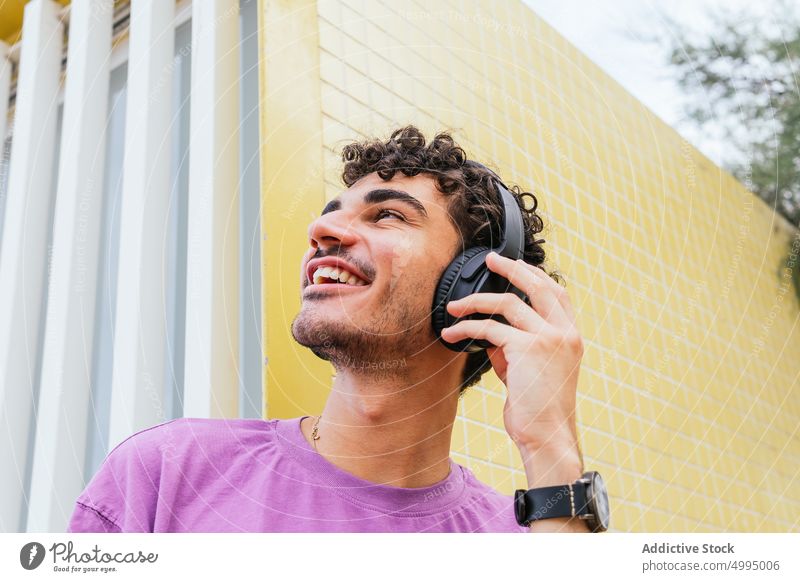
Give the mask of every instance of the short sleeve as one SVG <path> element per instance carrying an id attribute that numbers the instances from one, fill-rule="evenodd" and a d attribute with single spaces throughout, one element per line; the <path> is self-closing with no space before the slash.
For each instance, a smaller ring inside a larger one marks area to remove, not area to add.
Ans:
<path id="1" fill-rule="evenodd" d="M 121 529 L 117 524 L 94 508 L 77 501 L 67 529 L 67 533 L 79 533 L 83 532 L 100 533 L 122 533 Z"/>
<path id="2" fill-rule="evenodd" d="M 159 489 L 164 453 L 164 433 L 169 431 L 169 422 L 136 433 L 118 445 L 106 458 L 98 471 L 78 498 L 67 529 L 70 533 L 85 532 L 109 533 L 120 532 L 152 532 L 158 505 Z"/>

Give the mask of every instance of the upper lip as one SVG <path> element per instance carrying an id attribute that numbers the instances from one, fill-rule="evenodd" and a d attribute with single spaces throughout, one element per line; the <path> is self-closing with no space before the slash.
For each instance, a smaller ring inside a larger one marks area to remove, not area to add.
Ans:
<path id="1" fill-rule="evenodd" d="M 306 270 L 308 284 L 313 284 L 313 275 L 317 269 L 324 266 L 341 268 L 355 275 L 365 282 L 370 283 L 371 281 L 357 268 L 343 260 L 337 257 L 326 257 L 318 259 L 313 259 L 308 262 Z"/>

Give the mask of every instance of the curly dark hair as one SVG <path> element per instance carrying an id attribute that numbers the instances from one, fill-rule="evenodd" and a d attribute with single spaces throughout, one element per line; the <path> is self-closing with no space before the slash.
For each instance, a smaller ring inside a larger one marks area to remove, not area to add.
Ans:
<path id="1" fill-rule="evenodd" d="M 429 144 L 420 130 L 411 124 L 394 131 L 387 141 L 372 139 L 348 144 L 342 150 L 343 169 L 342 180 L 348 188 L 366 175 L 376 172 L 384 180 L 391 180 L 398 171 L 409 177 L 424 173 L 435 179 L 438 190 L 449 198 L 448 211 L 449 217 L 460 234 L 466 248 L 474 246 L 494 247 L 500 239 L 503 210 L 502 201 L 497 191 L 491 184 L 494 174 L 484 166 L 468 160 L 464 150 L 457 144 L 449 133 L 439 132 Z M 524 261 L 535 266 L 542 266 L 545 261 L 544 239 L 537 239 L 536 235 L 545 228 L 542 219 L 536 212 L 539 203 L 533 193 L 521 191 L 518 186 L 510 186 L 510 190 L 521 209 L 525 232 Z M 492 367 L 486 351 L 468 354 L 459 391 L 459 397 Z M 550 277 L 562 284 L 562 278 L 557 272 L 549 272 L 542 268 Z"/>

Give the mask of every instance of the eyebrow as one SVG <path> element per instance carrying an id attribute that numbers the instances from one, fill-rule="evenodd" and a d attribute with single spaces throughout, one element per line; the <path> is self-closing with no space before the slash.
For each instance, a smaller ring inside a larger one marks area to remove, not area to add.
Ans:
<path id="1" fill-rule="evenodd" d="M 404 191 L 392 189 L 375 189 L 365 194 L 362 201 L 367 205 L 375 204 L 391 200 L 399 201 L 409 206 L 420 215 L 427 218 L 428 214 L 423 204 L 416 198 Z M 327 203 L 321 214 L 323 215 L 341 209 L 341 200 L 337 198 Z"/>

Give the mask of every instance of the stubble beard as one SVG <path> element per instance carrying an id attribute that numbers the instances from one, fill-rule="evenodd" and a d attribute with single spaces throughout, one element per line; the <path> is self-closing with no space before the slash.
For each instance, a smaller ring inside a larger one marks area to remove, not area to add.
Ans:
<path id="1" fill-rule="evenodd" d="M 382 301 L 374 302 L 384 307 L 365 316 L 363 311 L 357 311 L 340 321 L 322 315 L 326 305 L 338 301 L 336 297 L 323 300 L 308 300 L 294 320 L 291 329 L 293 338 L 301 345 L 310 349 L 317 357 L 329 361 L 339 373 L 345 370 L 358 375 L 404 376 L 408 370 L 408 360 L 435 340 L 431 326 L 431 305 L 419 303 L 420 294 L 417 289 L 394 289 L 392 293 L 387 292 Z"/>

